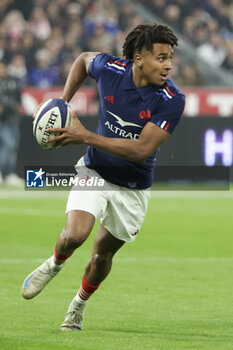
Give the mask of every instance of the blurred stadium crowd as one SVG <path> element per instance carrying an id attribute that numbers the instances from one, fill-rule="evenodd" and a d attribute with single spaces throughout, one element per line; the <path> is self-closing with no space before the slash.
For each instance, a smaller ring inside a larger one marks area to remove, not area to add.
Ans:
<path id="1" fill-rule="evenodd" d="M 20 88 L 30 85 L 43 88 L 64 84 L 67 75 L 73 61 L 81 52 L 86 50 L 111 52 L 122 57 L 122 45 L 128 32 L 138 24 L 144 22 L 143 18 L 135 11 L 135 1 L 125 1 L 120 8 L 115 0 L 32 0 L 28 2 L 17 0 L 0 0 L 0 60 L 7 62 L 8 74 L 16 80 Z M 187 41 L 194 45 L 200 57 L 208 62 L 213 68 L 220 67 L 224 68 L 233 74 L 233 1 L 227 0 L 137 0 L 153 13 L 165 20 L 177 33 L 181 33 Z M 172 77 L 179 86 L 196 86 L 205 85 L 203 78 L 199 73 L 195 62 L 183 62 L 182 54 L 175 55 Z"/>

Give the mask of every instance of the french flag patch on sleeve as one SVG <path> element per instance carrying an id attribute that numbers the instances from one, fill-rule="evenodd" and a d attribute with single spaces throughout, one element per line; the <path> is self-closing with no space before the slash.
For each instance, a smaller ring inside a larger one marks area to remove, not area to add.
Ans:
<path id="1" fill-rule="evenodd" d="M 167 131 L 170 125 L 170 123 L 168 121 L 164 120 L 160 120 L 155 124 L 158 126 L 163 129 Z"/>
<path id="2" fill-rule="evenodd" d="M 110 61 L 106 63 L 105 67 L 110 70 L 111 70 L 116 73 L 121 74 L 123 74 L 125 72 L 127 65 L 126 63 L 121 62 L 117 60 L 113 61 L 114 60 L 110 60 Z"/>

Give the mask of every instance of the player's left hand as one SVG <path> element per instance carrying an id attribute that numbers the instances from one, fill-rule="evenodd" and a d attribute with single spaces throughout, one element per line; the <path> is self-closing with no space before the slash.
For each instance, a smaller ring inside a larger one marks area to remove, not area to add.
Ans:
<path id="1" fill-rule="evenodd" d="M 65 146 L 69 144 L 80 144 L 84 142 L 84 138 L 85 134 L 87 131 L 83 125 L 82 125 L 77 116 L 73 111 L 71 116 L 72 120 L 72 124 L 71 125 L 64 128 L 50 128 L 46 130 L 48 132 L 52 134 L 59 134 L 57 135 L 51 135 L 51 138 L 46 142 L 53 142 L 55 141 L 53 148 L 56 148 Z"/>

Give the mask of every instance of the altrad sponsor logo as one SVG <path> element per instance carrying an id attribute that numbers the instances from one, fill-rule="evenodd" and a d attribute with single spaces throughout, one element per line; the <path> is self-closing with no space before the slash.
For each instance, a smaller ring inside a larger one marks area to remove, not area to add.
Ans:
<path id="1" fill-rule="evenodd" d="M 109 121 L 106 121 L 105 124 L 108 128 L 110 130 L 114 133 L 124 138 L 137 139 L 139 138 L 139 134 L 130 132 L 124 129 L 123 128 L 126 127 L 133 127 L 142 128 L 144 127 L 135 123 L 129 122 L 128 122 L 124 120 L 113 112 L 107 110 L 106 112 L 107 112 L 115 118 L 117 124 L 119 124 L 122 128 L 116 126 Z"/>

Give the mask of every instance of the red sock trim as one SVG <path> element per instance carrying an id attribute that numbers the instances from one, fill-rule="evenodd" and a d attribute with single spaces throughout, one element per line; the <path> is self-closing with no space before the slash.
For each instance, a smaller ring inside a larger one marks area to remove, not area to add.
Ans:
<path id="1" fill-rule="evenodd" d="M 82 282 L 81 286 L 78 292 L 78 295 L 82 300 L 87 301 L 90 297 L 98 288 L 100 284 L 96 286 L 90 285 L 87 281 L 85 277 L 83 275 Z"/>
<path id="2" fill-rule="evenodd" d="M 95 286 L 92 285 L 88 283 L 85 277 L 85 275 L 83 275 L 82 282 L 82 287 L 86 293 L 92 293 L 96 290 L 97 290 L 100 284 L 99 284 Z"/>
<path id="3" fill-rule="evenodd" d="M 56 259 L 60 261 L 64 261 L 70 257 L 73 253 L 70 253 L 72 254 L 66 256 L 64 255 L 59 254 L 57 251 L 57 246 L 56 244 L 54 254 Z"/>

